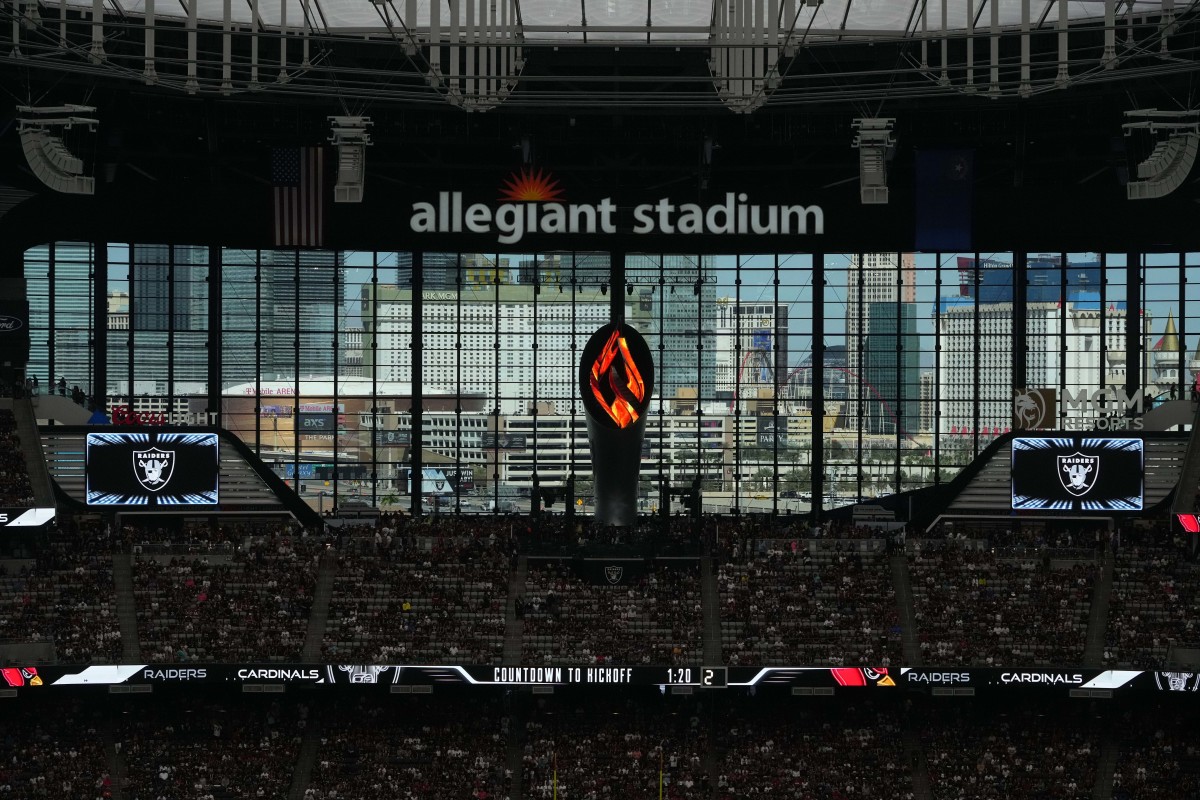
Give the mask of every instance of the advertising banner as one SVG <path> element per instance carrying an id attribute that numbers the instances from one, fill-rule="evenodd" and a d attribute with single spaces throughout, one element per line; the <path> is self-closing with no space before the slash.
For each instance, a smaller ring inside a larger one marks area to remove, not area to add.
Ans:
<path id="1" fill-rule="evenodd" d="M 481 449 L 488 450 L 498 449 L 503 450 L 525 450 L 527 446 L 527 439 L 525 434 L 512 434 L 487 432 L 482 434 L 481 443 Z"/>
<path id="2" fill-rule="evenodd" d="M 21 527 L 35 527 L 43 525 L 55 518 L 55 508 L 0 508 L 0 527 L 12 528 Z"/>
<path id="3" fill-rule="evenodd" d="M 756 687 L 760 688 L 888 691 L 941 689 L 970 690 L 956 693 L 1035 691 L 1080 691 L 1093 694 L 1167 693 L 1200 700 L 1200 673 L 1175 671 L 1020 668 L 799 667 L 548 665 L 543 666 L 347 664 L 192 664 L 72 665 L 11 666 L 0 670 L 0 688 L 29 688 L 132 685 L 171 686 L 234 686 L 268 683 L 301 686 L 410 686 L 455 685 L 474 687 L 499 686 L 583 686 L 597 688 L 620 686 L 688 686 L 713 689 Z"/>

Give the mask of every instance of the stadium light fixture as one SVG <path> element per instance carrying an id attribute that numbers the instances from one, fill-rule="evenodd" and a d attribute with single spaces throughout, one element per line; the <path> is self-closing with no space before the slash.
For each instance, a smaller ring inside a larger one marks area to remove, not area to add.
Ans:
<path id="1" fill-rule="evenodd" d="M 887 163 L 894 153 L 895 141 L 893 137 L 894 118 L 859 118 L 853 120 L 852 127 L 857 131 L 852 146 L 859 151 L 860 179 L 860 196 L 862 204 L 887 204 L 889 199 L 887 172 Z"/>
<path id="2" fill-rule="evenodd" d="M 337 151 L 337 174 L 334 190 L 334 203 L 361 203 L 364 194 L 366 147 L 372 143 L 366 129 L 372 122 L 369 117 L 355 116 L 333 116 L 328 118 L 332 125 L 332 133 L 329 139 L 334 145 Z"/>
<path id="3" fill-rule="evenodd" d="M 69 105 L 49 107 L 18 106 L 18 132 L 24 153 L 31 170 L 40 181 L 52 190 L 62 193 L 90 195 L 94 194 L 94 176 L 86 175 L 83 160 L 69 151 L 60 133 L 78 125 L 86 126 L 90 132 L 100 123 L 96 118 L 75 115 L 94 113 L 95 107 Z"/>

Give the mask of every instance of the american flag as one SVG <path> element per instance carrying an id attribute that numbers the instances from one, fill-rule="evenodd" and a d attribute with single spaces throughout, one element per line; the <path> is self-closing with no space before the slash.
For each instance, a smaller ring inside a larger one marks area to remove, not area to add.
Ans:
<path id="1" fill-rule="evenodd" d="M 322 247 L 324 243 L 324 149 L 320 147 L 278 148 L 272 151 L 272 175 L 274 210 L 274 246 L 279 247 Z"/>

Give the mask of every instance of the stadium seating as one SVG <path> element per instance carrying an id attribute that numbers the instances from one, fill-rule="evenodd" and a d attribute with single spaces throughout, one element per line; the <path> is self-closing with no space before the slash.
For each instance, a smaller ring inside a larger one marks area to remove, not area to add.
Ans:
<path id="1" fill-rule="evenodd" d="M 121 655 L 121 637 L 117 618 L 111 554 L 102 525 L 79 525 L 66 521 L 50 538 L 35 559 L 0 562 L 0 639 L 21 642 L 53 641 L 57 661 L 64 663 L 116 663 Z"/>
<path id="2" fill-rule="evenodd" d="M 718 727 L 717 751 L 719 756 L 718 800 L 738 800 L 768 791 L 778 797 L 913 798 L 910 760 L 905 751 L 902 728 L 903 713 L 900 703 L 891 698 L 891 702 L 872 703 L 862 700 L 797 707 L 769 702 L 734 704 L 729 718 Z"/>
<path id="3" fill-rule="evenodd" d="M 835 665 L 886 666 L 900 659 L 900 634 L 897 606 L 886 559 L 878 549 L 863 549 L 852 541 L 824 540 L 819 547 L 777 545 L 763 554 L 721 564 L 718 575 L 724 659 L 731 665 Z"/>
<path id="4" fill-rule="evenodd" d="M 1065 706 L 1061 701 L 1038 704 L 977 704 L 966 700 L 940 707 L 926 706 L 915 721 L 919 731 L 934 800 L 1041 798 L 1049 800 L 1091 800 L 1100 758 L 1101 728 L 1087 708 Z"/>
<path id="5" fill-rule="evenodd" d="M 523 601 L 524 615 L 523 663 L 531 664 L 554 663 L 565 664 L 699 664 L 702 648 L 702 624 L 699 571 L 695 561 L 685 561 L 665 566 L 659 563 L 648 568 L 633 585 L 596 585 L 573 573 L 569 563 L 529 564 Z"/>
<path id="6" fill-rule="evenodd" d="M 499 663 L 503 650 L 509 570 L 507 555 L 501 547 L 456 536 L 429 552 L 403 547 L 398 543 L 385 551 L 362 554 L 341 552 L 324 642 L 325 657 L 346 663 Z"/>
<path id="7" fill-rule="evenodd" d="M 0 507 L 24 507 L 33 504 L 33 492 L 19 437 L 16 431 L 16 421 L 12 411 L 0 408 Z"/>
<path id="8" fill-rule="evenodd" d="M 30 702 L 6 700 L 1 711 L 3 732 L 0 736 L 0 796 L 6 800 L 31 800 L 43 798 L 50 800 L 106 800 L 114 796 L 114 774 L 105 745 L 104 731 L 113 711 L 106 706 L 87 702 L 83 697 L 34 697 Z"/>
<path id="9" fill-rule="evenodd" d="M 1172 546 L 1134 544 L 1118 552 L 1115 563 L 1106 640 L 1105 664 L 1150 668 L 1166 665 L 1171 645 L 1198 646 L 1200 641 L 1196 610 L 1200 601 L 1200 568 L 1185 559 L 1179 549 Z"/>
<path id="10" fill-rule="evenodd" d="M 308 706 L 301 702 L 262 698 L 224 698 L 214 702 L 189 695 L 158 703 L 149 697 L 128 702 L 115 735 L 128 769 L 122 787 L 126 798 L 210 798 L 214 800 L 235 800 L 286 797 L 293 777 L 299 745 L 307 725 Z"/>
<path id="11" fill-rule="evenodd" d="M 328 707 L 319 732 L 320 742 L 306 795 L 307 800 L 373 800 L 390 797 L 399 800 L 457 800 L 464 797 L 480 800 L 508 800 L 510 776 L 507 771 L 507 747 L 512 724 L 498 700 L 477 698 L 471 701 L 412 697 L 401 703 L 382 704 L 372 699 L 361 698 L 356 702 Z"/>
<path id="12" fill-rule="evenodd" d="M 1189 800 L 1200 796 L 1200 749 L 1195 740 L 1194 730 L 1195 710 L 1173 704 L 1164 704 L 1146 710 L 1145 714 L 1127 714 L 1119 721 L 1119 751 L 1113 778 L 1113 800 Z"/>
<path id="13" fill-rule="evenodd" d="M 135 555 L 133 576 L 142 656 L 149 661 L 297 661 L 304 646 L 322 543 L 309 539 L 295 538 L 274 528 L 231 555 Z"/>
<path id="14" fill-rule="evenodd" d="M 703 703 L 689 699 L 643 693 L 635 695 L 557 698 L 533 705 L 526 716 L 522 757 L 522 780 L 526 799 L 549 800 L 554 797 L 639 798 L 659 797 L 660 782 L 664 800 L 708 800 L 711 796 L 710 780 L 705 769 L 705 757 L 709 749 L 709 720 L 705 717 Z"/>
<path id="15" fill-rule="evenodd" d="M 924 663 L 931 665 L 1074 665 L 1082 662 L 1096 571 L 1094 561 L 1052 568 L 1037 553 L 989 549 L 969 540 L 942 542 L 939 546 L 910 547 L 909 564 L 917 629 Z"/>

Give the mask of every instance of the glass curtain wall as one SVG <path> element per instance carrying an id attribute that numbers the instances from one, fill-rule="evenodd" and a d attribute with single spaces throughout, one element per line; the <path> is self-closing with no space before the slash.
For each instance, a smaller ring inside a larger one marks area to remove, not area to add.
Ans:
<path id="1" fill-rule="evenodd" d="M 623 276 L 606 252 L 306 252 L 126 243 L 107 244 L 55 243 L 27 251 L 25 272 L 31 307 L 31 371 L 45 387 L 61 378 L 86 398 L 104 396 L 110 415 L 125 407 L 178 424 L 208 424 L 211 410 L 316 508 L 361 504 L 437 513 L 546 510 L 590 512 L 592 500 L 590 453 L 578 384 L 578 358 L 587 339 L 617 311 L 646 337 L 655 361 L 654 393 L 643 452 L 641 510 L 682 509 L 670 493 L 700 487 L 706 512 L 788 514 L 861 502 L 949 480 L 1013 424 L 1013 395 L 1036 388 L 1058 393 L 1053 427 L 1089 426 L 1110 406 L 1141 391 L 1148 405 L 1180 396 L 1191 389 L 1198 360 L 1200 254 L 1061 253 L 625 254 Z"/>

